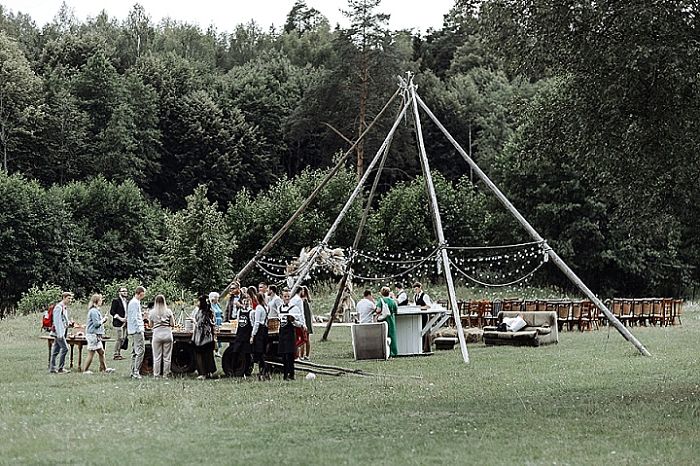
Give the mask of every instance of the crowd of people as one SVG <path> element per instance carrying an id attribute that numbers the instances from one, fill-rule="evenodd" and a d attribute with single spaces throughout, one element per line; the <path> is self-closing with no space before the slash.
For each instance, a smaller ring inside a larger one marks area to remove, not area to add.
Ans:
<path id="1" fill-rule="evenodd" d="M 372 290 L 366 289 L 363 293 L 363 298 L 356 304 L 357 324 L 364 324 L 382 321 L 387 323 L 388 329 L 389 344 L 390 356 L 395 357 L 398 353 L 396 326 L 396 316 L 399 306 L 405 306 L 409 304 L 408 294 L 401 283 L 396 283 L 393 293 L 388 286 L 382 287 L 376 300 L 374 299 Z M 427 293 L 423 290 L 420 282 L 413 283 L 414 299 L 414 303 L 419 306 L 429 306 L 433 303 Z"/>
<path id="2" fill-rule="evenodd" d="M 304 285 L 293 295 L 285 288 L 279 296 L 277 287 L 262 282 L 257 286 L 242 287 L 237 281 L 230 285 L 230 296 L 225 309 L 219 304 L 220 295 L 216 292 L 200 296 L 190 317 L 196 369 L 200 379 L 215 378 L 217 372 L 216 357 L 222 357 L 222 343 L 217 337 L 225 321 L 237 323 L 236 338 L 230 343 L 232 352 L 243 361 L 243 375 L 250 376 L 257 363 L 259 380 L 270 379 L 270 369 L 266 360 L 270 322 L 279 322 L 278 355 L 282 361 L 283 376 L 284 380 L 294 380 L 294 359 L 309 360 L 311 352 L 312 317 L 310 292 Z M 103 298 L 102 294 L 94 294 L 89 301 L 85 332 L 88 353 L 83 373 L 92 374 L 90 369 L 95 354 L 99 355 L 99 372 L 115 372 L 106 364 L 104 346 L 105 324 L 111 315 L 114 339 L 113 360 L 125 359 L 121 353 L 131 345 L 131 360 L 130 377 L 140 379 L 146 348 L 146 328 L 150 330 L 154 378 L 170 377 L 174 341 L 173 330 L 176 325 L 175 317 L 162 294 L 156 296 L 152 304 L 145 312 L 142 303 L 146 289 L 138 285 L 129 301 L 127 287 L 120 287 L 107 315 L 102 314 Z M 398 355 L 395 317 L 399 306 L 409 305 L 408 294 L 398 282 L 392 292 L 389 287 L 382 287 L 376 300 L 370 289 L 365 290 L 362 298 L 356 305 L 357 324 L 363 324 L 380 321 L 387 322 L 391 356 Z M 69 318 L 69 309 L 74 296 L 66 291 L 53 309 L 52 324 L 53 341 L 49 366 L 49 373 L 66 373 L 65 360 L 68 349 L 67 334 L 73 323 Z M 423 291 L 421 283 L 413 283 L 413 301 L 420 306 L 429 306 L 432 299 Z"/>
<path id="3" fill-rule="evenodd" d="M 237 328 L 230 350 L 244 361 L 243 374 L 251 376 L 255 363 L 258 365 L 258 379 L 265 380 L 270 379 L 270 369 L 266 360 L 270 323 L 274 320 L 279 323 L 278 355 L 282 361 L 284 380 L 294 380 L 294 359 L 308 360 L 311 352 L 312 315 L 309 289 L 303 286 L 293 295 L 286 289 L 279 296 L 277 286 L 262 282 L 257 286 L 242 287 L 235 281 L 230 288 L 230 297 L 225 310 L 221 307 L 219 294 L 215 292 L 199 297 L 194 310 L 188 318 L 192 324 L 191 341 L 194 349 L 196 370 L 200 379 L 215 378 L 217 372 L 216 357 L 221 357 L 222 342 L 217 339 L 224 321 L 236 322 Z M 100 372 L 114 372 L 106 364 L 104 350 L 105 324 L 111 315 L 114 339 L 113 360 L 123 360 L 122 352 L 131 346 L 131 360 L 130 377 L 140 379 L 146 348 L 146 329 L 150 330 L 154 378 L 170 377 L 174 339 L 173 333 L 176 323 L 174 315 L 162 294 L 156 296 L 152 304 L 145 312 L 142 303 L 146 292 L 145 288 L 137 286 L 130 300 L 128 288 L 120 287 L 107 315 L 102 315 L 103 296 L 95 293 L 89 301 L 85 332 L 88 354 L 83 373 L 91 374 L 90 367 L 95 353 L 99 354 Z M 49 366 L 49 373 L 66 373 L 65 360 L 68 349 L 68 331 L 74 324 L 69 318 L 69 309 L 74 295 L 65 291 L 61 301 L 53 307 L 52 324 L 53 341 Z"/>

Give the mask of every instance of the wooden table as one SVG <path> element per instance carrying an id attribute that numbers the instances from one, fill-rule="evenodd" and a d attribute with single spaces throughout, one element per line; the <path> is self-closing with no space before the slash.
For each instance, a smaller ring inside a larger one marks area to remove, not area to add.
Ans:
<path id="1" fill-rule="evenodd" d="M 172 333 L 174 341 L 171 358 L 171 371 L 175 374 L 185 374 L 195 371 L 195 355 L 194 346 L 191 342 L 192 332 L 187 332 L 180 329 L 174 329 Z M 229 376 L 241 376 L 244 366 L 244 361 L 241 355 L 234 354 L 230 345 L 224 352 L 221 359 L 221 365 L 225 374 Z M 148 350 L 151 346 L 152 330 L 147 328 L 144 334 L 146 349 L 140 373 L 144 375 L 152 373 L 152 351 Z M 278 331 L 270 332 L 268 339 L 268 351 L 266 359 L 279 362 L 280 360 L 277 354 Z M 233 343 L 236 339 L 236 333 L 231 331 L 215 331 L 216 342 Z"/>
<path id="2" fill-rule="evenodd" d="M 84 336 L 69 335 L 66 339 L 67 342 L 70 347 L 70 353 L 69 368 L 73 370 L 74 364 L 73 365 L 74 358 L 74 346 L 78 346 L 78 371 L 82 373 L 82 348 L 88 344 Z M 50 364 L 52 345 L 54 341 L 54 336 L 48 335 L 44 335 L 39 338 L 46 340 L 48 345 L 48 364 L 50 369 Z M 102 341 L 104 348 L 106 341 L 110 341 L 110 337 L 103 336 Z"/>

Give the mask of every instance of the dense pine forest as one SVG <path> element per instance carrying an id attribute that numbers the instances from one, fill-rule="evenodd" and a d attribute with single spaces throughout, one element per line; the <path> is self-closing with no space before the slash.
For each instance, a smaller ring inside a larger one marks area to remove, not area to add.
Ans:
<path id="1" fill-rule="evenodd" d="M 454 136 L 538 230 L 596 293 L 607 295 L 691 295 L 700 279 L 700 12 L 696 2 L 676 0 L 458 0 L 444 16 L 443 27 L 422 33 L 390 30 L 380 0 L 347 0 L 348 28 L 333 26 L 320 12 L 297 0 L 283 26 L 267 30 L 254 23 L 240 24 L 228 32 L 167 19 L 156 24 L 138 3 L 124 19 L 103 14 L 80 22 L 65 3 L 51 23 L 38 27 L 30 16 L 0 6 L 0 245 L 0 309 L 12 309 L 26 290 L 49 285 L 83 294 L 131 277 L 145 284 L 155 280 L 195 292 L 223 288 L 232 276 L 292 214 L 336 160 L 366 128 L 397 89 L 398 77 L 414 72 L 420 95 Z M 425 122 L 424 134 L 450 245 L 497 245 L 529 239 L 483 186 L 437 128 Z M 362 247 L 376 251 L 411 251 L 435 244 L 412 124 L 408 121 L 396 132 Z M 398 107 L 393 106 L 356 149 L 348 165 L 279 244 L 274 255 L 287 258 L 320 240 L 385 136 Z M 340 227 L 335 244 L 349 247 L 363 207 L 357 204 Z M 536 283 L 568 286 L 559 272 L 545 267 L 535 278 Z"/>

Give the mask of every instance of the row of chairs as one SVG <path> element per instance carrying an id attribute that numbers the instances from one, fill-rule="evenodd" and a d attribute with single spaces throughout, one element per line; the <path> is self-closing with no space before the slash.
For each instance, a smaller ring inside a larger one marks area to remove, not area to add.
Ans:
<path id="1" fill-rule="evenodd" d="M 678 324 L 682 325 L 683 307 L 683 300 L 679 299 L 665 298 L 645 298 L 641 299 L 621 298 L 611 299 L 606 301 L 606 305 L 617 318 L 624 324 L 629 326 L 638 325 L 654 325 L 665 326 Z"/>
<path id="2" fill-rule="evenodd" d="M 556 312 L 559 330 L 592 330 L 608 323 L 604 314 L 589 300 L 531 300 L 505 299 L 492 301 L 488 300 L 458 301 L 462 325 L 472 327 L 480 327 L 497 324 L 497 315 L 501 310 L 514 312 L 547 311 Z M 668 298 L 655 298 L 627 299 L 607 299 L 606 306 L 625 326 L 642 325 L 664 326 L 682 324 L 683 306 L 683 300 Z"/>

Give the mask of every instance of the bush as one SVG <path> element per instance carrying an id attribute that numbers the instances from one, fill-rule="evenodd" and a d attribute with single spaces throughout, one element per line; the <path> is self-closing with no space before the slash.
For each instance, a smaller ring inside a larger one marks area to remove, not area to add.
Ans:
<path id="1" fill-rule="evenodd" d="M 56 303 L 61 300 L 63 290 L 59 287 L 55 285 L 47 283 L 40 287 L 34 286 L 24 293 L 22 295 L 17 307 L 18 312 L 22 315 L 40 313 L 48 309 L 49 305 Z"/>
<path id="2" fill-rule="evenodd" d="M 158 277 L 147 284 L 133 277 L 125 280 L 117 279 L 105 284 L 101 285 L 97 291 L 103 294 L 106 305 L 118 296 L 118 290 L 121 286 L 128 288 L 128 300 L 132 299 L 134 290 L 138 286 L 144 286 L 147 290 L 142 304 L 148 304 L 153 302 L 158 294 L 163 294 L 169 306 L 172 310 L 175 306 L 185 302 L 189 308 L 189 303 L 194 302 L 195 294 L 189 290 L 183 288 L 173 280 L 162 277 Z"/>
<path id="3" fill-rule="evenodd" d="M 198 293 L 203 293 L 223 287 L 232 278 L 228 259 L 234 246 L 223 222 L 223 216 L 217 209 L 217 204 L 208 202 L 206 187 L 200 186 L 187 199 L 187 208 L 178 212 L 168 219 L 168 235 L 165 245 L 165 259 L 169 274 L 179 286 L 178 290 L 191 289 Z"/>
<path id="4" fill-rule="evenodd" d="M 100 282 L 134 276 L 146 280 L 157 275 L 159 266 L 158 257 L 160 251 L 159 242 L 164 234 L 165 216 L 163 211 L 148 201 L 136 185 L 131 180 L 118 184 L 99 177 L 88 182 L 73 182 L 55 192 L 66 202 L 73 215 L 73 221 L 85 233 L 80 242 L 92 253 L 92 259 L 89 263 L 89 272 L 77 286 L 87 291 Z"/>
<path id="5" fill-rule="evenodd" d="M 249 261 L 253 256 L 287 221 L 327 174 L 327 170 L 307 170 L 292 179 L 284 178 L 275 184 L 267 191 L 253 197 L 246 191 L 242 191 L 229 206 L 226 216 L 227 227 L 236 241 L 237 247 L 232 256 L 232 264 L 236 271 Z M 297 256 L 302 247 L 317 245 L 334 221 L 355 186 L 356 176 L 351 170 L 341 169 L 277 243 L 269 255 L 277 257 L 290 257 Z M 363 198 L 359 197 L 349 210 L 330 242 L 334 246 L 349 247 L 352 243 L 363 207 Z M 265 278 L 252 272 L 251 279 Z"/>
<path id="6" fill-rule="evenodd" d="M 11 307 L 20 299 L 21 294 L 34 285 L 46 281 L 65 285 L 61 279 L 71 264 L 64 263 L 65 257 L 71 257 L 72 261 L 80 260 L 79 254 L 70 254 L 71 247 L 64 238 L 70 238 L 73 231 L 65 220 L 69 215 L 61 201 L 49 196 L 41 186 L 18 175 L 10 175 L 0 172 L 0 249 L 3 255 L 0 264 L 0 308 Z"/>

